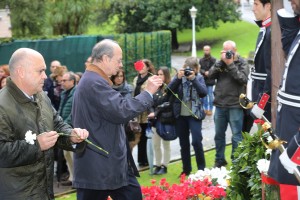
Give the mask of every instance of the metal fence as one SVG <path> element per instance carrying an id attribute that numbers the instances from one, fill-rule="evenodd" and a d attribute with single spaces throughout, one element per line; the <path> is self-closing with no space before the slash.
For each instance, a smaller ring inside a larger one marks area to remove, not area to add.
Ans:
<path id="1" fill-rule="evenodd" d="M 133 63 L 138 60 L 145 58 L 150 59 L 153 63 L 155 67 L 166 66 L 171 67 L 171 33 L 168 31 L 159 31 L 157 32 L 138 33 L 128 34 L 111 35 L 103 36 L 102 35 L 96 36 L 69 36 L 58 39 L 28 40 L 16 40 L 13 42 L 0 44 L 0 64 L 7 64 L 13 52 L 17 49 L 23 47 L 31 48 L 36 50 L 44 56 L 47 67 L 47 72 L 49 75 L 49 65 L 52 60 L 59 60 L 63 65 L 67 66 L 68 70 L 76 72 L 83 72 L 85 68 L 84 64 L 86 60 L 90 55 L 93 47 L 96 43 L 106 38 L 114 39 L 119 43 L 123 50 L 123 63 L 126 74 L 130 81 L 136 74 L 133 67 Z"/>

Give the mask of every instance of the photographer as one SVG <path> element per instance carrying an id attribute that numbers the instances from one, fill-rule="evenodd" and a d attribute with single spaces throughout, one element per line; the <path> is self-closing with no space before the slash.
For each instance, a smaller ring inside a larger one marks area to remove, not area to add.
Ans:
<path id="1" fill-rule="evenodd" d="M 214 116 L 215 128 L 215 140 L 216 150 L 215 167 L 219 167 L 227 165 L 227 161 L 225 160 L 224 153 L 226 144 L 225 135 L 226 130 L 229 122 L 232 132 L 232 151 L 231 158 L 233 158 L 233 153 L 238 144 L 242 139 L 243 111 L 239 103 L 239 95 L 245 92 L 247 81 L 247 77 L 249 73 L 249 69 L 246 62 L 241 58 L 237 55 L 237 51 L 235 42 L 231 41 L 227 41 L 223 43 L 223 49 L 221 52 L 221 60 L 216 62 L 214 66 L 210 69 L 209 73 L 209 77 L 212 78 L 217 79 L 217 81 L 214 93 L 215 97 L 214 104 L 216 108 Z"/>
<path id="2" fill-rule="evenodd" d="M 176 119 L 176 123 L 175 127 L 178 135 L 181 149 L 181 154 L 183 166 L 183 170 L 181 174 L 189 175 L 192 170 L 191 161 L 189 135 L 191 131 L 192 136 L 192 143 L 195 153 L 198 170 L 203 170 L 205 167 L 205 161 L 203 148 L 202 141 L 202 120 L 194 117 L 194 113 L 200 113 L 201 99 L 207 95 L 207 89 L 204 80 L 203 76 L 199 72 L 199 63 L 196 57 L 190 57 L 185 60 L 183 68 L 179 70 L 169 85 L 171 90 L 178 94 L 179 99 L 185 104 L 183 104 L 177 99 L 174 100 L 173 107 L 174 115 Z"/>

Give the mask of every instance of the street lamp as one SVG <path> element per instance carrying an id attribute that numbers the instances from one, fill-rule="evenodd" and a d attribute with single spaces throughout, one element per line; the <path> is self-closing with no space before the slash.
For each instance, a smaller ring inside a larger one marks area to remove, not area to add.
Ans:
<path id="1" fill-rule="evenodd" d="M 197 56 L 196 53 L 196 47 L 195 32 L 195 21 L 197 10 L 194 6 L 190 9 L 189 9 L 192 20 L 192 33 L 193 37 L 192 42 L 192 57 L 196 57 Z"/>

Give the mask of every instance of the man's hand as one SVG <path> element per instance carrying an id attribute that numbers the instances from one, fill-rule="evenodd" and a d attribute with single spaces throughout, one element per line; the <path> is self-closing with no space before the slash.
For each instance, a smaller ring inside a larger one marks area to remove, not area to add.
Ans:
<path id="1" fill-rule="evenodd" d="M 156 113 L 152 112 L 147 116 L 149 120 L 150 119 L 154 119 L 155 118 L 155 114 Z"/>
<path id="2" fill-rule="evenodd" d="M 147 81 L 147 86 L 146 84 L 145 90 L 152 94 L 154 94 L 163 83 L 162 79 L 159 76 L 155 75 L 150 77 L 149 77 Z"/>
<path id="3" fill-rule="evenodd" d="M 177 78 L 179 79 L 183 79 L 182 78 L 184 75 L 184 69 L 182 68 L 183 69 L 179 69 L 177 74 Z"/>
<path id="4" fill-rule="evenodd" d="M 88 138 L 89 134 L 89 133 L 86 129 L 74 128 L 71 133 L 71 135 L 70 140 L 74 143 L 79 143 L 83 141 L 87 138 Z"/>
<path id="5" fill-rule="evenodd" d="M 49 149 L 54 146 L 59 136 L 56 131 L 51 131 L 49 132 L 45 132 L 37 136 L 37 140 L 42 151 L 48 150 Z"/>
<path id="6" fill-rule="evenodd" d="M 293 174 L 294 174 L 294 170 L 297 168 L 297 164 L 292 161 L 291 160 L 288 156 L 287 151 L 286 149 L 279 157 L 279 158 L 281 162 L 281 163 L 288 172 L 288 173 Z"/>

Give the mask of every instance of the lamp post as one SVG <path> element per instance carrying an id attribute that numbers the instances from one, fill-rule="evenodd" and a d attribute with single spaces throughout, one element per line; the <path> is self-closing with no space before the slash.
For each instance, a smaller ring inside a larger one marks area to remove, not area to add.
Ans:
<path id="1" fill-rule="evenodd" d="M 195 32 L 195 21 L 197 10 L 194 6 L 190 9 L 189 9 L 192 20 L 192 37 L 193 35 L 192 42 L 192 57 L 196 57 L 197 56 L 196 53 L 196 47 Z"/>

